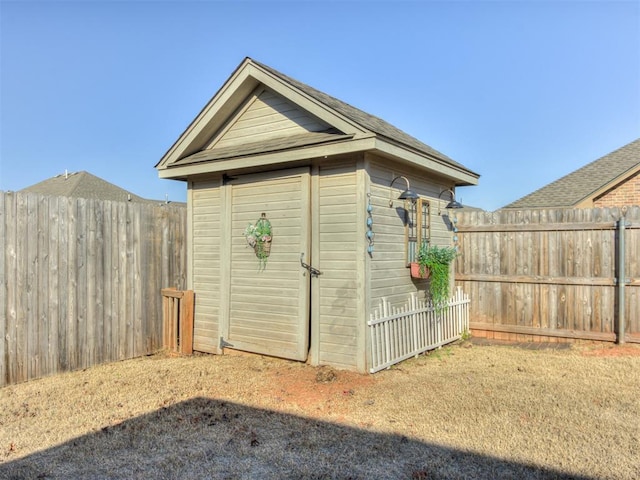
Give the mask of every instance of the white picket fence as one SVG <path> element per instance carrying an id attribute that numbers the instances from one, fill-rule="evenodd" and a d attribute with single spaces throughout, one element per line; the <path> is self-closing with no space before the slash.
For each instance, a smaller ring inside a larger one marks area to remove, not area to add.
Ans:
<path id="1" fill-rule="evenodd" d="M 381 300 L 380 304 L 371 314 L 368 324 L 370 328 L 371 348 L 371 374 L 407 359 L 456 340 L 469 328 L 469 296 L 462 292 L 462 287 L 457 287 L 454 295 L 440 314 L 436 314 L 431 304 L 419 299 L 416 293 L 411 294 L 406 305 L 400 306 L 391 306 L 385 299 Z"/>

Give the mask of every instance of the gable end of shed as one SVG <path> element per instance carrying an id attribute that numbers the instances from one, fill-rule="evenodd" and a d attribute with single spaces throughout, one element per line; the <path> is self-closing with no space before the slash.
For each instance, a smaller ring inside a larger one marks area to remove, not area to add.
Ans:
<path id="1" fill-rule="evenodd" d="M 323 132 L 330 129 L 331 125 L 317 118 L 276 93 L 263 87 L 259 87 L 244 103 L 221 129 L 213 137 L 205 149 L 212 150 L 261 142 L 313 132 Z"/>

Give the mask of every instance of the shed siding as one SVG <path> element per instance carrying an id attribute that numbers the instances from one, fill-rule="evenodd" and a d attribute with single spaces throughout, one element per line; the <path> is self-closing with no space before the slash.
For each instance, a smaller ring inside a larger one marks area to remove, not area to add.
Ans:
<path id="1" fill-rule="evenodd" d="M 358 291 L 357 278 L 357 263 L 356 248 L 358 239 L 355 162 L 345 165 L 319 168 L 319 205 L 318 209 L 319 221 L 319 269 L 324 273 L 318 278 L 319 290 L 319 363 L 332 365 L 342 368 L 355 369 L 357 365 L 357 344 L 357 298 L 362 293 Z"/>
<path id="2" fill-rule="evenodd" d="M 237 119 L 223 133 L 221 138 L 215 142 L 215 147 L 219 148 L 263 141 L 268 139 L 285 137 L 296 134 L 326 130 L 330 126 L 297 107 L 286 99 L 268 90 L 264 91 L 250 101 L 240 113 Z"/>
<path id="3" fill-rule="evenodd" d="M 194 328 L 194 350 L 212 353 L 217 353 L 217 340 L 219 336 L 219 319 L 220 311 L 219 307 L 220 291 L 220 210 L 221 206 L 219 180 L 195 183 L 192 188 L 193 208 L 192 227 L 192 258 L 193 288 L 196 295 L 197 308 L 195 309 Z"/>
<path id="4" fill-rule="evenodd" d="M 396 198 L 407 187 L 401 179 L 390 188 L 391 179 L 402 174 L 410 180 L 412 189 L 422 197 L 431 200 L 431 242 L 440 245 L 451 245 L 451 236 L 444 218 L 446 214 L 444 210 L 439 214 L 438 204 L 445 205 L 450 199 L 438 201 L 438 196 L 441 191 L 450 187 L 436 180 L 418 176 L 416 171 L 392 169 L 375 160 L 369 165 L 373 225 L 375 236 L 375 249 L 370 268 L 370 307 L 377 307 L 381 299 L 385 298 L 393 304 L 404 305 L 410 293 L 420 290 L 424 291 L 427 282 L 412 280 L 405 261 L 405 233 L 401 210 L 405 202 Z M 393 200 L 393 207 L 389 206 L 389 200 Z"/>

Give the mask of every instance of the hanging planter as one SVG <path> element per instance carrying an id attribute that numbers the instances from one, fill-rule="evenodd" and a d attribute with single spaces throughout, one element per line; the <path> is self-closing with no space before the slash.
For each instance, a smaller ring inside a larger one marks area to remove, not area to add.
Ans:
<path id="1" fill-rule="evenodd" d="M 259 261 L 259 268 L 264 269 L 271 251 L 272 233 L 271 225 L 264 212 L 261 217 L 255 224 L 249 224 L 245 230 L 244 235 L 249 246 L 254 249 L 255 254 Z"/>
<path id="2" fill-rule="evenodd" d="M 411 277 L 419 279 L 428 279 L 430 275 L 430 271 L 429 268 L 416 262 L 411 262 L 410 267 Z"/>

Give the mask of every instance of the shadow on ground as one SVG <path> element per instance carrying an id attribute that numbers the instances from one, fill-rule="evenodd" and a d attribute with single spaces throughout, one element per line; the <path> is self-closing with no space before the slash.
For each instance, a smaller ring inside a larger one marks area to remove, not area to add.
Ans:
<path id="1" fill-rule="evenodd" d="M 588 478 L 484 456 L 412 440 L 402 436 L 378 433 L 210 399 L 196 398 L 106 428 L 23 458 L 0 464 L 0 479 L 217 479 L 409 479 L 413 480 L 458 479 L 582 479 Z"/>

